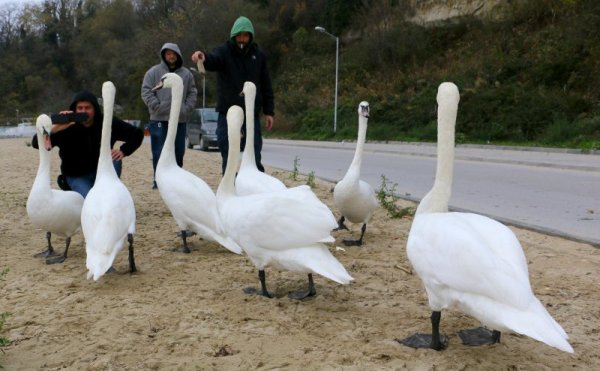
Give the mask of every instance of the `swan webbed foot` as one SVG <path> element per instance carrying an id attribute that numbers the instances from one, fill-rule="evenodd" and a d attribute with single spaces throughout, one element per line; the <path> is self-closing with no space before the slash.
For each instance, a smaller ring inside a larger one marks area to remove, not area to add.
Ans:
<path id="1" fill-rule="evenodd" d="M 52 264 L 63 263 L 66 259 L 67 257 L 65 253 L 56 256 L 46 258 L 46 264 L 50 265 Z"/>
<path id="2" fill-rule="evenodd" d="M 175 248 L 171 249 L 171 251 L 176 252 L 188 254 L 192 252 L 191 251 L 187 246 L 181 246 L 183 247 Z"/>
<path id="3" fill-rule="evenodd" d="M 263 269 L 259 270 L 259 278 L 261 285 L 261 292 L 258 291 L 258 289 L 252 287 L 244 288 L 243 290 L 246 294 L 253 295 L 261 295 L 268 298 L 273 298 L 272 294 L 268 292 L 266 285 L 266 277 L 265 272 Z"/>
<path id="4" fill-rule="evenodd" d="M 338 227 L 333 231 L 345 230 L 349 230 L 345 224 L 344 225 L 345 217 L 343 216 L 342 215 L 338 221 Z"/>
<path id="5" fill-rule="evenodd" d="M 42 257 L 47 258 L 49 257 L 58 255 L 59 254 L 55 252 L 53 248 L 49 248 L 49 249 L 43 251 L 35 254 L 32 256 L 37 257 Z"/>
<path id="6" fill-rule="evenodd" d="M 398 342 L 406 346 L 417 349 L 422 348 L 428 348 L 433 349 L 438 351 L 446 349 L 448 345 L 448 339 L 444 336 L 440 336 L 438 340 L 434 341 L 432 334 L 426 334 L 418 333 L 403 339 L 394 339 Z"/>
<path id="7" fill-rule="evenodd" d="M 362 239 L 360 240 L 350 240 L 344 239 L 343 242 L 344 245 L 347 246 L 362 246 Z"/>
<path id="8" fill-rule="evenodd" d="M 316 291 L 313 280 L 312 273 L 308 273 L 308 286 L 307 290 L 303 291 L 295 291 L 288 293 L 288 297 L 292 299 L 301 300 L 310 297 L 316 296 Z"/>
<path id="9" fill-rule="evenodd" d="M 48 258 L 46 257 L 57 255 L 51 243 L 51 232 L 46 232 L 47 246 L 48 246 L 47 250 L 45 250 L 39 253 L 32 255 L 35 257 L 41 257 Z"/>
<path id="10" fill-rule="evenodd" d="M 71 237 L 66 237 L 66 242 L 65 249 L 63 253 L 55 257 L 51 258 L 47 257 L 46 260 L 46 264 L 51 264 L 62 263 L 66 260 L 71 240 Z"/>
<path id="11" fill-rule="evenodd" d="M 181 237 L 183 242 L 183 246 L 181 247 L 172 249 L 172 251 L 177 252 L 189 254 L 192 251 L 188 248 L 187 243 L 187 237 L 189 237 L 195 235 L 195 232 L 194 232 L 187 230 L 181 230 L 181 231 L 177 233 L 177 236 Z"/>
<path id="12" fill-rule="evenodd" d="M 492 345 L 500 342 L 501 332 L 495 330 L 491 330 L 481 327 L 476 328 L 458 331 L 458 335 L 461 339 L 464 345 L 476 346 L 485 345 Z"/>
<path id="13" fill-rule="evenodd" d="M 272 298 L 274 297 L 271 293 L 267 291 L 263 291 L 253 287 L 246 287 L 248 288 L 244 288 L 243 291 L 245 294 L 252 295 L 258 295 L 263 296 L 267 298 Z"/>

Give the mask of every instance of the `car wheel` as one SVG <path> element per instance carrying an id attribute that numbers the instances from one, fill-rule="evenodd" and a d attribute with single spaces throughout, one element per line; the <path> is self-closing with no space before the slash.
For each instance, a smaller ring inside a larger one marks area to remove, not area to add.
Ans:
<path id="1" fill-rule="evenodd" d="M 190 141 L 188 136 L 186 136 L 185 139 L 186 146 L 188 149 L 192 149 L 193 147 L 192 143 Z"/>
<path id="2" fill-rule="evenodd" d="M 208 151 L 208 146 L 203 137 L 201 135 L 199 142 L 200 147 L 202 151 Z"/>

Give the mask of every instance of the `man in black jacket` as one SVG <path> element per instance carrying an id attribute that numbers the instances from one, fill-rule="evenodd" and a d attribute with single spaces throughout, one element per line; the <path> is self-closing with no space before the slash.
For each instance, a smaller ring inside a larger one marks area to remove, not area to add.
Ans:
<path id="1" fill-rule="evenodd" d="M 52 146 L 59 146 L 59 155 L 61 159 L 61 172 L 69 188 L 79 193 L 85 198 L 95 181 L 100 151 L 103 115 L 96 96 L 90 92 L 84 90 L 75 95 L 68 111 L 62 111 L 61 114 L 75 113 L 86 113 L 88 117 L 86 121 L 78 123 L 72 122 L 64 124 L 54 124 L 50 136 Z M 111 147 L 118 141 L 125 142 L 118 148 L 112 148 L 112 160 L 118 175 L 120 176 L 122 165 L 121 161 L 123 157 L 131 155 L 142 143 L 144 134 L 142 130 L 113 116 L 112 124 Z M 34 134 L 32 142 L 33 148 L 38 148 L 37 138 Z"/>
<path id="2" fill-rule="evenodd" d="M 229 39 L 210 53 L 206 53 L 202 51 L 197 51 L 192 54 L 192 62 L 197 63 L 202 60 L 206 70 L 218 72 L 217 85 L 218 100 L 216 109 L 219 113 L 217 131 L 218 146 L 223 159 L 222 166 L 223 174 L 226 168 L 228 151 L 227 123 L 226 118 L 227 111 L 233 104 L 244 108 L 244 97 L 240 95 L 244 82 L 251 81 L 256 85 L 257 93 L 255 104 L 255 135 L 254 142 L 256 163 L 259 170 L 264 171 L 261 161 L 262 137 L 259 117 L 261 109 L 265 116 L 265 128 L 270 131 L 273 125 L 274 107 L 274 96 L 270 77 L 268 72 L 266 56 L 254 41 L 254 27 L 248 18 L 241 16 L 235 22 L 231 30 Z"/>

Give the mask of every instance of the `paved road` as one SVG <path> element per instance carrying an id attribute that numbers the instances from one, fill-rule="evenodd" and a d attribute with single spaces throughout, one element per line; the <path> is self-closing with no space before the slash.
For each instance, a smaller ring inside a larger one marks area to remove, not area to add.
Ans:
<path id="1" fill-rule="evenodd" d="M 510 147 L 466 146 L 456 147 L 453 192 L 450 203 L 451 210 L 470 211 L 486 215 L 505 223 L 515 225 L 594 244 L 600 247 L 600 153 L 582 154 L 567 150 L 518 150 Z M 381 175 L 385 175 L 390 185 L 396 183 L 396 193 L 402 198 L 418 201 L 430 190 L 434 180 L 436 148 L 433 144 L 384 143 L 366 143 L 364 151 L 361 178 L 369 183 L 377 190 L 381 185 Z M 299 158 L 299 171 L 305 175 L 313 171 L 317 177 L 335 182 L 342 178 L 354 155 L 355 143 L 274 140 L 266 139 L 263 151 L 263 163 L 276 168 L 293 170 L 294 158 Z"/>

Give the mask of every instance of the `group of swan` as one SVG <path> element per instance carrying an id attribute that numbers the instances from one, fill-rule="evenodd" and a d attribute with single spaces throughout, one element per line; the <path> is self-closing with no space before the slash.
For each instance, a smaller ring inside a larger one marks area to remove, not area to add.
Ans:
<path id="1" fill-rule="evenodd" d="M 62 262 L 66 259 L 72 236 L 81 229 L 81 212 L 84 201 L 83 197 L 77 192 L 71 191 L 53 190 L 50 185 L 50 169 L 51 153 L 50 136 L 52 125 L 49 115 L 42 114 L 36 119 L 36 133 L 39 146 L 39 164 L 38 171 L 28 198 L 26 207 L 29 218 L 34 225 L 46 232 L 48 248 L 35 256 L 47 257 L 46 263 L 50 264 Z M 52 233 L 66 238 L 66 244 L 64 252 L 57 257 L 51 243 L 51 237 Z"/>
<path id="2" fill-rule="evenodd" d="M 492 219 L 476 214 L 460 212 L 448 212 L 453 176 L 455 125 L 459 99 L 458 87 L 451 83 L 442 83 L 438 90 L 438 135 L 437 166 L 434 185 L 419 204 L 410 231 L 407 243 L 407 256 L 425 286 L 431 310 L 432 335 L 417 334 L 400 341 L 411 347 L 428 347 L 438 350 L 443 349 L 447 342 L 438 332 L 442 309 L 455 308 L 475 318 L 493 331 L 481 328 L 460 331 L 459 335 L 465 344 L 472 345 L 499 343 L 501 331 L 513 331 L 530 337 L 567 352 L 573 352 L 566 333 L 534 295 L 529 280 L 527 262 L 521 246 L 513 232 L 507 227 Z"/>
<path id="3" fill-rule="evenodd" d="M 172 89 L 173 96 L 167 138 L 157 168 L 157 181 L 162 198 L 171 211 L 185 239 L 188 230 L 218 242 L 234 253 L 245 252 L 259 271 L 261 290 L 249 289 L 244 291 L 272 297 L 266 287 L 265 268 L 271 266 L 279 269 L 308 274 L 308 290 L 290 293 L 290 297 L 300 299 L 316 294 L 312 274 L 316 273 L 343 285 L 354 280 L 325 244 L 334 241 L 330 231 L 343 225 L 344 218 L 363 224 L 359 245 L 376 205 L 373 189 L 359 178 L 369 108 L 366 102 L 359 104 L 359 132 L 355 156 L 347 173 L 334 189 L 334 199 L 342 215 L 339 223 L 307 185 L 290 188 L 257 170 L 254 158 L 253 138 L 255 85 L 245 84 L 247 140 L 245 153 L 238 173 L 241 133 L 245 111 L 234 105 L 228 111 L 229 160 L 216 194 L 202 180 L 177 166 L 174 155 L 174 142 L 183 91 L 181 77 L 169 72 L 162 78 L 162 87 Z M 534 295 L 529 281 L 527 263 L 522 248 L 513 232 L 499 222 L 477 214 L 448 211 L 453 175 L 455 126 L 459 97 L 458 87 L 451 83 L 442 83 L 438 91 L 438 144 L 437 167 L 434 185 L 418 206 L 407 241 L 408 258 L 425 286 L 431 310 L 432 335 L 416 334 L 401 341 L 404 345 L 442 350 L 448 342 L 439 332 L 441 309 L 455 308 L 477 319 L 493 331 L 482 328 L 461 331 L 459 335 L 465 344 L 476 345 L 499 343 L 501 331 L 515 331 L 567 352 L 573 352 L 566 333 Z M 101 147 L 96 182 L 84 201 L 78 193 L 50 190 L 49 135 L 52 123 L 47 115 L 39 116 L 36 126 L 40 150 L 40 166 L 27 203 L 27 211 L 33 223 L 48 232 L 48 252 L 52 252 L 50 233 L 66 236 L 65 258 L 71 237 L 81 226 L 86 242 L 88 277 L 96 280 L 107 272 L 127 239 L 129 243 L 130 272 L 135 272 L 133 237 L 135 230 L 135 209 L 131 196 L 116 174 L 110 157 L 110 138 L 115 89 L 112 83 L 103 83 L 104 116 Z"/>

